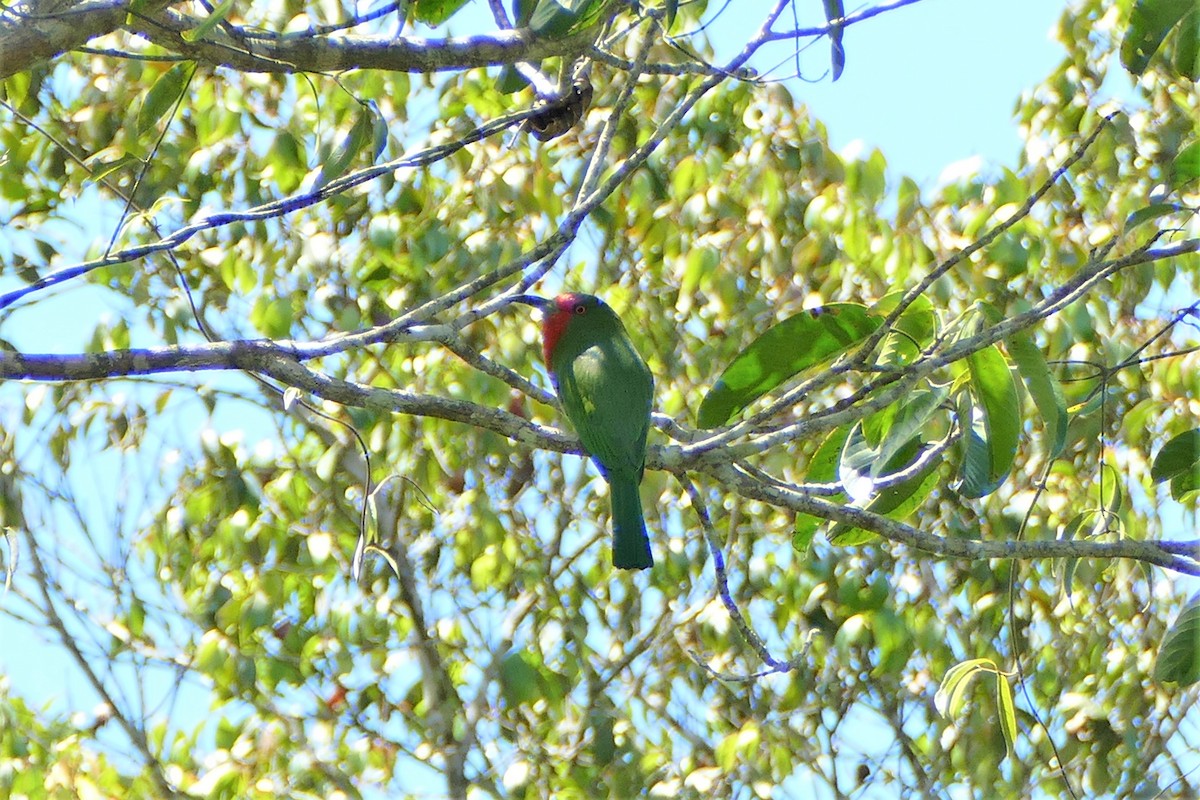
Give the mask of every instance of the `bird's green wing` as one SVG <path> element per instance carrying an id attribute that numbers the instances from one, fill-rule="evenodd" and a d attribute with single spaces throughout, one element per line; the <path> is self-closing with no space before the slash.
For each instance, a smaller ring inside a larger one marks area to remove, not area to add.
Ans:
<path id="1" fill-rule="evenodd" d="M 605 473 L 614 472 L 641 477 L 652 402 L 653 380 L 649 370 L 626 336 L 617 336 L 589 347 L 568 363 L 558 374 L 559 394 L 565 411 L 586 449 Z"/>

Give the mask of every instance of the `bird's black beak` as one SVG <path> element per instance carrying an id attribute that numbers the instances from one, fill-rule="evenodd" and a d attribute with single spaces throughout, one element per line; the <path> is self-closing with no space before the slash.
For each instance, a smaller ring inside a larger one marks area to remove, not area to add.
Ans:
<path id="1" fill-rule="evenodd" d="M 549 311 L 555 308 L 555 301 L 551 299 L 529 294 L 511 296 L 510 302 L 526 304 L 537 308 L 543 311 Z"/>

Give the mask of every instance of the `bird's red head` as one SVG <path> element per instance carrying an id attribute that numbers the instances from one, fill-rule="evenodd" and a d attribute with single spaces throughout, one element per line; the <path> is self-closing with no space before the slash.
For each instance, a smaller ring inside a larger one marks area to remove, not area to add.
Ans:
<path id="1" fill-rule="evenodd" d="M 599 302 L 595 297 L 576 293 L 562 293 L 553 300 L 553 306 L 548 306 L 544 309 L 542 322 L 544 357 L 546 365 L 551 364 L 551 356 L 560 338 L 573 318 L 585 315 Z"/>

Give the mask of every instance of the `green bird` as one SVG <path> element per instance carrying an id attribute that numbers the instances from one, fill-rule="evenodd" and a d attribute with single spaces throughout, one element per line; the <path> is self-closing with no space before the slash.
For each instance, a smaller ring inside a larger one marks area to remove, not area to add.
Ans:
<path id="1" fill-rule="evenodd" d="M 653 378 L 646 364 L 635 349 L 619 317 L 597 296 L 566 292 L 553 300 L 533 295 L 518 295 L 512 301 L 534 306 L 542 310 L 543 346 L 545 361 L 564 410 L 589 455 L 611 487 L 614 567 L 625 569 L 644 569 L 654 565 L 645 524 L 639 486 L 643 473 L 653 394 Z"/>

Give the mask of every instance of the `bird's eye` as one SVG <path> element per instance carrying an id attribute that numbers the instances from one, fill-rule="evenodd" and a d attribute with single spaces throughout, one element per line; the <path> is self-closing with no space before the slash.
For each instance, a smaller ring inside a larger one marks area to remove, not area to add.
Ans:
<path id="1" fill-rule="evenodd" d="M 582 315 L 582 314 L 586 313 L 586 308 L 583 304 L 579 304 L 574 307 L 574 313 L 578 315 Z"/>

